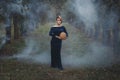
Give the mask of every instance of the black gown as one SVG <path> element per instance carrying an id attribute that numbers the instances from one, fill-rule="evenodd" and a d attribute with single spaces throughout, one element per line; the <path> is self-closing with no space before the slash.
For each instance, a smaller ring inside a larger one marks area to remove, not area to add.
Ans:
<path id="1" fill-rule="evenodd" d="M 51 37 L 52 35 L 51 44 L 51 67 L 61 69 L 62 70 L 63 69 L 61 61 L 61 52 L 62 40 L 55 37 L 55 36 L 59 36 L 61 32 L 65 32 L 68 38 L 68 34 L 65 27 L 63 26 L 60 27 L 51 27 L 49 34 Z"/>

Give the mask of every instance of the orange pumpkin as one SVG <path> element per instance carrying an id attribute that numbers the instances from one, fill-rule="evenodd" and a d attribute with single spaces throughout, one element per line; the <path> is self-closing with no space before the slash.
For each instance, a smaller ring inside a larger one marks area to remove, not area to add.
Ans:
<path id="1" fill-rule="evenodd" d="M 65 32 L 61 32 L 60 34 L 60 38 L 63 40 L 65 40 L 67 37 Z"/>

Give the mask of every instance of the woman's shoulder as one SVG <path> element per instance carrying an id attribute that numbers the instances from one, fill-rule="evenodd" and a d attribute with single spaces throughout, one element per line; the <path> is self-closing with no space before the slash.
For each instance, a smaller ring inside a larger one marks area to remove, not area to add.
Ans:
<path id="1" fill-rule="evenodd" d="M 58 26 L 59 25 L 54 25 L 53 27 L 57 28 L 64 27 L 62 25 Z"/>
<path id="2" fill-rule="evenodd" d="M 64 26 L 59 26 L 55 25 L 51 27 L 54 28 L 60 28 Z"/>
<path id="3" fill-rule="evenodd" d="M 65 26 L 60 26 L 63 28 L 65 28 Z"/>
<path id="4" fill-rule="evenodd" d="M 54 25 L 52 26 L 50 27 L 53 28 L 58 27 Z"/>
<path id="5" fill-rule="evenodd" d="M 58 26 L 59 25 L 54 25 L 50 27 L 53 28 L 66 28 L 62 25 Z"/>
<path id="6" fill-rule="evenodd" d="M 57 27 L 58 26 L 54 25 L 52 26 L 50 27 L 53 28 Z"/>

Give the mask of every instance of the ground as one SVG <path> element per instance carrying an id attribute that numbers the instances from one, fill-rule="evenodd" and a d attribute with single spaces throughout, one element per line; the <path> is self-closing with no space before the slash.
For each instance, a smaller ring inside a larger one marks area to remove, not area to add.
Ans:
<path id="1" fill-rule="evenodd" d="M 1 64 L 0 62 L 0 80 L 120 80 L 120 65 L 113 66 L 108 68 L 95 68 L 91 69 L 87 68 L 81 68 L 71 69 L 73 68 L 66 69 L 62 71 L 57 69 L 50 68 L 48 65 L 40 64 L 35 64 L 31 63 L 31 64 L 26 63 L 22 63 L 18 61 L 17 61 L 14 59 L 10 60 L 0 60 Z"/>

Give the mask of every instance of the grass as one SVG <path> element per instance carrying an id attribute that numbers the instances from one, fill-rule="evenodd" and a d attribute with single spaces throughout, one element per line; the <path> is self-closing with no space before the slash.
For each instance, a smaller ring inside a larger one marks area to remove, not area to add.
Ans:
<path id="1" fill-rule="evenodd" d="M 0 50 L 0 56 L 9 56 L 17 53 L 22 50 L 25 46 L 25 42 L 24 39 L 21 38 L 21 39 L 16 40 L 9 44 L 4 45 Z"/>
<path id="2" fill-rule="evenodd" d="M 68 68 L 70 69 L 66 69 L 62 71 L 61 71 L 57 69 L 50 68 L 48 65 L 40 64 L 35 64 L 31 63 L 31 64 L 20 62 L 14 59 L 9 59 L 11 60 L 0 60 L 0 80 L 120 80 L 120 73 L 119 75 L 120 68 L 119 70 L 120 65 L 113 66 L 108 68 L 97 68 L 91 69 L 87 68 L 83 68 L 79 69 L 81 68 L 72 69 Z"/>

